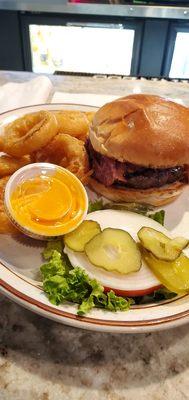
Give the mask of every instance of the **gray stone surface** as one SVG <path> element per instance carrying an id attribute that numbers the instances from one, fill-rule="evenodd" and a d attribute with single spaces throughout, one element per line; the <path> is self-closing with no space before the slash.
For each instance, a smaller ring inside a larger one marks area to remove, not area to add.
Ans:
<path id="1" fill-rule="evenodd" d="M 188 325 L 167 331 L 145 334 L 135 334 L 126 335 L 90 332 L 61 325 L 29 312 L 0 295 L 0 400 L 103 400 L 163 400 L 182 400 L 189 399 L 189 344 Z M 65 91 L 116 94 L 120 95 L 127 94 L 133 87 L 144 86 L 146 93 L 153 90 L 157 93 L 178 97 L 188 97 L 188 84 L 178 84 L 178 87 L 171 83 L 159 82 L 155 85 L 150 82 L 113 79 L 103 79 L 64 77 L 51 77 L 56 89 Z M 0 84 L 10 81 L 21 81 L 31 78 L 31 74 L 1 72 L 0 77 Z"/>
<path id="2" fill-rule="evenodd" d="M 1 297 L 0 308 L 0 400 L 73 400 L 97 400 L 101 399 L 108 400 L 131 400 L 135 399 L 146 400 L 160 400 L 164 399 L 179 400 L 189 399 L 189 385 L 188 377 L 189 363 L 189 343 L 188 326 L 153 334 L 125 335 L 89 332 L 64 326 L 42 318 L 23 309 L 5 298 Z"/>

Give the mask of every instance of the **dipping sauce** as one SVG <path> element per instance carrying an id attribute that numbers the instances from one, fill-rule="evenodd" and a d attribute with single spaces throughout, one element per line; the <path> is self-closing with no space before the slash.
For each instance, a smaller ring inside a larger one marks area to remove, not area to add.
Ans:
<path id="1" fill-rule="evenodd" d="M 54 236 L 63 235 L 73 230 L 82 222 L 87 210 L 87 202 L 86 193 L 84 188 L 77 178 L 68 171 L 61 169 L 61 171 L 57 171 L 52 174 L 44 174 L 42 173 L 32 178 L 20 182 L 13 190 L 10 197 L 10 203 L 12 211 L 12 216 L 16 222 L 22 227 L 34 233 L 45 236 Z"/>

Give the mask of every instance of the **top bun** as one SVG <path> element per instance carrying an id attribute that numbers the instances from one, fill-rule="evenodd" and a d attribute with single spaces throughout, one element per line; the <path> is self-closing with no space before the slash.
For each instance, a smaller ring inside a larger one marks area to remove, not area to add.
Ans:
<path id="1" fill-rule="evenodd" d="M 137 94 L 121 98 L 105 105 L 96 112 L 90 132 L 90 140 L 94 149 L 98 152 L 102 154 L 122 162 L 127 162 L 153 168 L 166 168 L 178 165 L 189 164 L 189 108 L 183 106 L 155 95 Z"/>

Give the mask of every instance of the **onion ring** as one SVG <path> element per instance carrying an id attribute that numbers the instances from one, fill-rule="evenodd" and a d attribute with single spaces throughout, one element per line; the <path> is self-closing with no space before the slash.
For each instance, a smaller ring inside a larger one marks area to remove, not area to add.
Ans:
<path id="1" fill-rule="evenodd" d="M 65 134 L 59 133 L 47 146 L 40 150 L 35 154 L 35 162 L 48 162 L 56 164 L 65 168 L 69 170 L 77 176 L 81 180 L 85 177 L 89 170 L 89 166 L 88 157 L 84 144 L 82 141 L 72 136 Z"/>
<path id="2" fill-rule="evenodd" d="M 9 180 L 10 176 L 8 176 L 1 179 L 0 180 L 0 233 L 5 233 L 3 234 L 9 233 L 13 233 L 17 232 L 16 228 L 14 226 L 10 221 L 6 214 L 4 206 L 4 191 L 7 181 Z"/>
<path id="3" fill-rule="evenodd" d="M 67 134 L 75 137 L 81 140 L 85 141 L 88 135 L 90 123 L 94 114 L 93 112 L 85 113 L 80 111 L 72 110 L 65 110 L 61 111 L 56 111 L 53 113 L 56 117 L 58 125 L 58 131 L 61 133 Z"/>
<path id="4" fill-rule="evenodd" d="M 95 113 L 94 111 L 90 111 L 88 112 L 84 112 L 84 113 L 86 116 L 89 122 L 90 123 L 91 123 L 94 117 Z"/>
<path id="5" fill-rule="evenodd" d="M 12 157 L 8 155 L 3 155 L 1 156 L 0 157 L 0 178 L 5 176 L 13 174 L 14 172 L 25 165 L 29 164 L 31 162 L 30 155 L 21 157 L 23 158 L 18 158 Z"/>
<path id="6" fill-rule="evenodd" d="M 4 191 L 6 184 L 8 181 L 10 177 L 11 176 L 7 176 L 1 179 L 0 180 L 0 202 L 3 202 L 4 196 Z"/>
<path id="7" fill-rule="evenodd" d="M 7 216 L 5 212 L 0 203 L 0 234 L 7 234 L 16 233 L 17 231 L 13 224 L 10 221 Z"/>
<path id="8" fill-rule="evenodd" d="M 39 111 L 39 112 L 28 114 L 22 117 L 7 125 L 4 129 L 2 134 L 0 138 L 0 148 L 6 153 L 10 155 L 18 157 L 29 154 L 38 150 L 42 147 L 46 146 L 53 138 L 57 134 L 58 130 L 58 126 L 56 118 L 54 114 L 47 111 Z"/>

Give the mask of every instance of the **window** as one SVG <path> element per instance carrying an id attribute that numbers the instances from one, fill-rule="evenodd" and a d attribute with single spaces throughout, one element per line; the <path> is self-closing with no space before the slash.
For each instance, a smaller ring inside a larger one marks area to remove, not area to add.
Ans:
<path id="1" fill-rule="evenodd" d="M 177 32 L 176 37 L 171 65 L 169 76 L 169 77 L 174 78 L 189 78 L 189 32 Z"/>
<path id="2" fill-rule="evenodd" d="M 135 35 L 135 29 L 129 28 L 124 28 L 123 24 L 86 24 L 78 24 L 75 26 L 70 24 L 66 26 L 56 25 L 45 25 L 29 24 L 29 31 L 32 65 L 33 72 L 41 72 L 52 73 L 56 70 L 74 72 L 97 73 L 107 74 L 130 75 L 134 41 Z"/>

